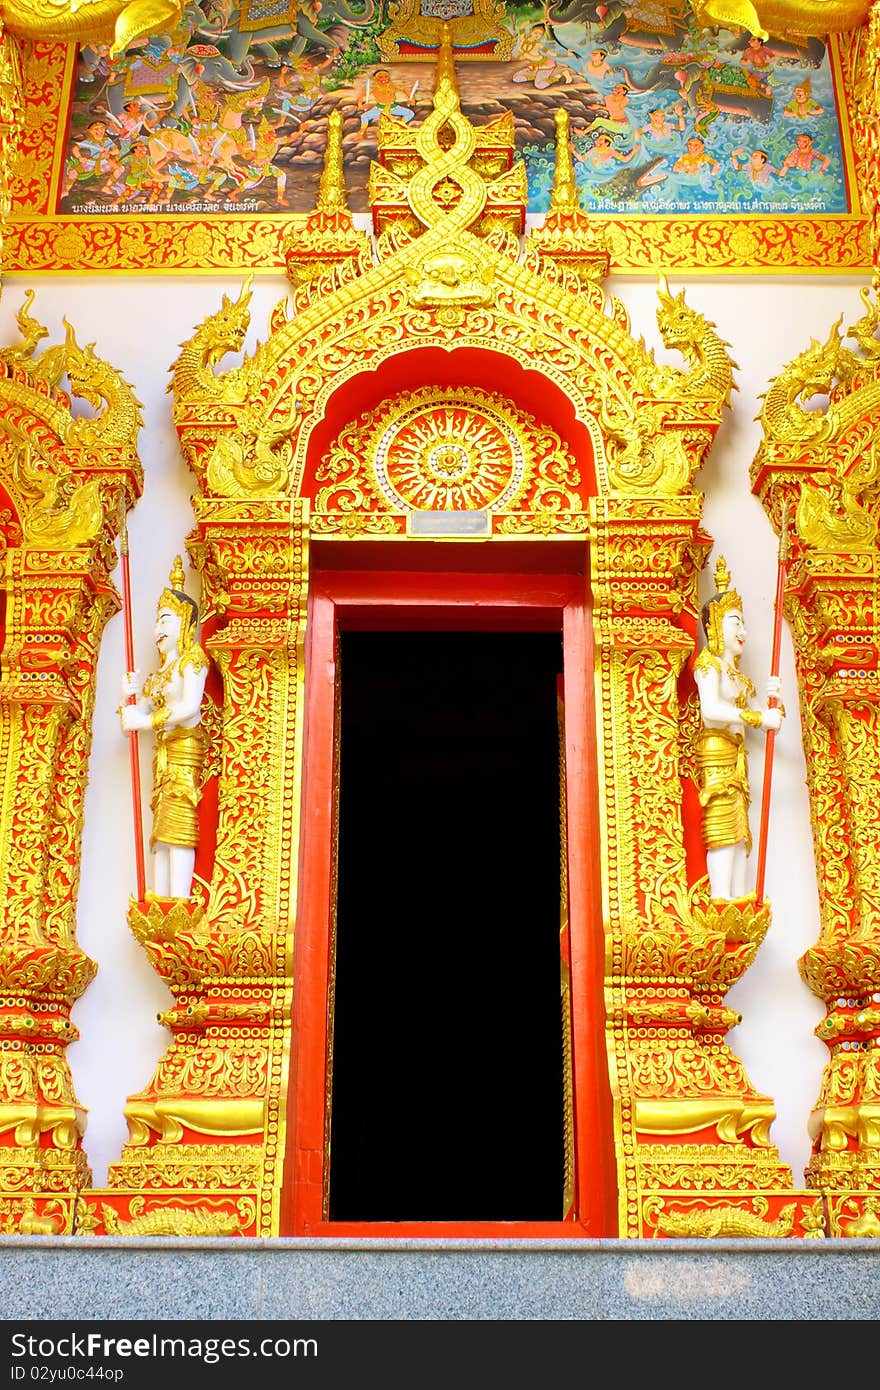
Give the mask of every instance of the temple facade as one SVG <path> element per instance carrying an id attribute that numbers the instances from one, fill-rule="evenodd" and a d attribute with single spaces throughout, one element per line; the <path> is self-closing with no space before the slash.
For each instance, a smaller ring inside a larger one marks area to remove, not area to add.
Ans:
<path id="1" fill-rule="evenodd" d="M 7 182 L 0 381 L 3 565 L 0 676 L 2 923 L 0 1198 L 5 1234 L 75 1236 L 840 1240 L 880 1236 L 880 930 L 878 898 L 877 564 L 880 389 L 878 277 L 878 10 L 823 4 L 821 22 L 799 6 L 799 52 L 836 27 L 849 102 L 843 140 L 861 185 L 846 217 L 744 215 L 714 262 L 708 219 L 692 214 L 663 246 L 659 212 L 643 226 L 586 209 L 578 169 L 616 119 L 601 115 L 589 146 L 573 128 L 564 80 L 494 16 L 478 3 L 456 18 L 405 4 L 382 36 L 382 62 L 412 61 L 424 94 L 365 99 L 354 138 L 341 105 L 326 117 L 308 211 L 284 216 L 230 215 L 229 256 L 196 227 L 177 243 L 144 201 L 140 249 L 166 235 L 165 263 L 138 275 L 108 210 L 103 272 L 100 232 L 26 216 L 20 154 L 35 123 L 34 48 L 85 35 L 5 13 Z M 512 111 L 478 121 L 461 92 L 476 51 L 486 63 L 513 64 L 553 113 L 546 210 L 530 213 L 530 179 Z M 707 741 L 700 671 L 727 651 L 706 615 L 718 599 L 746 620 L 742 664 L 757 689 L 732 712 L 742 731 Z M 696 32 L 791 43 L 794 26 L 778 5 L 693 6 Z M 694 131 L 761 97 L 761 73 L 740 92 L 725 68 L 687 109 L 694 37 L 674 77 Z M 115 56 L 165 30 L 107 2 L 103 34 Z M 708 855 L 735 844 L 748 852 L 744 887 L 713 894 Z M 353 209 L 346 151 L 375 137 L 364 210 Z M 627 31 L 603 14 L 605 42 L 649 48 L 632 6 Z M 556 6 L 554 45 L 574 17 Z M 168 145 L 154 171 L 184 159 Z"/>

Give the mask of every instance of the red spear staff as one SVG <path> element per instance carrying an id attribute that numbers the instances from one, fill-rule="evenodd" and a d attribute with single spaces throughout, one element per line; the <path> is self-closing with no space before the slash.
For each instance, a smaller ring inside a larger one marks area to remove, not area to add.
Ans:
<path id="1" fill-rule="evenodd" d="M 770 729 L 766 737 L 764 771 L 757 860 L 755 896 L 756 908 L 762 907 L 766 861 L 771 788 L 776 731 Z M 770 677 L 779 677 L 781 638 L 788 555 L 787 505 L 784 501 L 781 508 L 777 574 Z M 768 700 L 768 708 L 777 708 L 778 698 L 772 695 Z"/>
<path id="2" fill-rule="evenodd" d="M 137 902 L 144 902 L 146 894 L 145 868 L 138 742 L 137 732 L 132 730 L 129 734 L 130 760 L 137 884 Z M 131 612 L 131 597 L 128 540 L 123 499 L 120 535 L 122 592 L 126 670 L 130 673 L 135 670 Z M 131 706 L 136 703 L 137 697 L 132 693 L 125 702 Z"/>

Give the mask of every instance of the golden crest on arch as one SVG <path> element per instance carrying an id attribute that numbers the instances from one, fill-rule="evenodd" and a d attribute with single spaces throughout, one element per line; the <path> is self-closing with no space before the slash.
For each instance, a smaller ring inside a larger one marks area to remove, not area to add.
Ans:
<path id="1" fill-rule="evenodd" d="M 441 391 L 430 389 L 414 393 L 374 436 L 368 459 L 376 488 L 394 510 L 507 510 L 520 498 L 531 477 L 532 456 L 523 431 L 519 430 L 515 416 L 501 404 L 500 398 L 466 388 Z"/>
<path id="2" fill-rule="evenodd" d="M 583 510 L 581 470 L 568 444 L 551 427 L 539 422 L 507 397 L 471 386 L 432 386 L 387 398 L 343 427 L 315 471 L 314 512 L 346 514 L 355 530 L 355 516 L 372 519 L 367 529 L 374 529 L 379 513 L 403 515 L 416 512 L 486 512 L 499 517 L 516 512 L 540 513 L 548 518 Z"/>

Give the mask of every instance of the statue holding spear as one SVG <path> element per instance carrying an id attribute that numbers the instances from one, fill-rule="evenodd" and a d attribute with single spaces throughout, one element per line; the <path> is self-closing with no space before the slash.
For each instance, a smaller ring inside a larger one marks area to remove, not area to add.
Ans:
<path id="1" fill-rule="evenodd" d="M 140 672 L 129 668 L 122 681 L 123 703 L 119 710 L 123 731 L 134 741 L 139 731 L 151 729 L 156 735 L 151 846 L 154 862 L 154 896 L 161 898 L 184 898 L 190 896 L 198 836 L 197 809 L 201 794 L 201 777 L 207 745 L 200 719 L 209 662 L 196 637 L 198 606 L 184 591 L 183 561 L 177 556 L 168 585 L 160 596 L 154 633 L 161 665 L 142 682 Z M 142 850 L 138 850 L 139 900 L 144 896 L 142 881 Z M 139 811 L 133 759 L 133 789 L 136 793 L 136 841 L 139 833 Z M 131 667 L 134 663 L 127 640 L 126 660 Z"/>
<path id="2" fill-rule="evenodd" d="M 747 637 L 740 594 L 730 587 L 730 575 L 722 556 L 715 567 L 716 592 L 702 607 L 701 618 L 708 642 L 694 663 L 703 726 L 697 744 L 699 799 L 704 812 L 703 831 L 711 899 L 732 900 L 746 896 L 746 862 L 752 846 L 748 815 L 750 800 L 745 735 L 747 729 L 764 729 L 768 734 L 766 754 L 756 904 L 760 906 L 762 899 L 773 746 L 785 712 L 780 703 L 779 655 L 785 556 L 784 551 L 785 521 L 783 517 L 783 543 L 780 550 L 780 575 L 777 592 L 772 668 L 767 687 L 767 706 L 761 710 L 752 706 L 755 687 L 739 665 Z"/>

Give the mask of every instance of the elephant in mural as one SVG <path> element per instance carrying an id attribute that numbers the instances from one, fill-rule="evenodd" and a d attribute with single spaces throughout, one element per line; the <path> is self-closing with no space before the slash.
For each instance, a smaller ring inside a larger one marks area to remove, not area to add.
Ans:
<path id="1" fill-rule="evenodd" d="M 684 98 L 692 112 L 697 114 L 701 104 L 712 103 L 723 113 L 739 119 L 752 118 L 765 125 L 769 122 L 773 108 L 772 92 L 760 80 L 722 63 L 707 63 L 701 59 L 683 59 L 671 56 L 660 60 L 649 69 L 641 80 L 632 76 L 626 66 L 615 67 L 614 71 L 623 73 L 630 88 L 639 92 L 670 91 Z"/>
<path id="2" fill-rule="evenodd" d="M 154 36 L 149 43 L 157 58 L 166 57 L 166 93 L 163 99 L 159 93 L 145 104 L 163 112 L 163 121 L 171 121 L 192 104 L 193 90 L 197 84 L 215 88 L 220 92 L 241 92 L 254 88 L 259 83 L 250 60 L 246 60 L 242 67 L 237 66 L 213 45 L 192 45 L 182 50 L 173 48 L 166 38 Z M 107 108 L 114 116 L 121 116 L 129 97 L 126 93 L 126 68 L 115 64 L 107 74 L 103 93 Z M 89 57 L 82 50 L 79 62 L 85 66 Z M 138 53 L 133 53 L 129 59 L 135 65 L 140 61 Z"/>
<path id="3" fill-rule="evenodd" d="M 127 53 L 114 60 L 99 46 L 86 44 L 81 47 L 79 55 L 79 80 L 86 83 L 105 79 L 103 94 L 108 110 L 118 117 L 134 91 L 144 86 L 151 91 L 152 104 L 172 115 L 179 115 L 189 103 L 194 85 L 198 83 L 231 91 L 239 91 L 253 86 L 256 81 L 251 63 L 238 64 L 212 44 L 193 43 L 205 24 L 204 11 L 192 0 L 188 0 L 173 33 L 152 35 L 132 46 Z"/>
<path id="4" fill-rule="evenodd" d="M 688 34 L 688 27 L 677 15 L 667 14 L 667 26 L 653 25 L 636 10 L 619 3 L 603 6 L 582 5 L 579 0 L 560 0 L 559 4 L 550 6 L 550 20 L 557 25 L 576 22 L 588 23 L 593 39 L 609 52 L 618 53 L 623 44 L 649 51 L 661 53 L 678 51 Z M 589 18 L 587 12 L 598 13 L 601 9 L 603 15 L 595 21 Z"/>
<path id="5" fill-rule="evenodd" d="M 215 7 L 201 31 L 223 45 L 232 63 L 241 64 L 249 52 L 257 50 L 270 66 L 280 66 L 283 56 L 276 45 L 280 40 L 294 54 L 300 54 L 310 47 L 328 51 L 341 50 L 345 44 L 318 25 L 318 20 L 329 21 L 331 27 L 363 28 L 371 24 L 377 13 L 378 0 L 364 0 L 363 9 L 354 8 L 350 0 L 298 0 L 295 21 L 257 29 L 241 28 L 242 9 L 234 0 L 222 0 Z"/>

